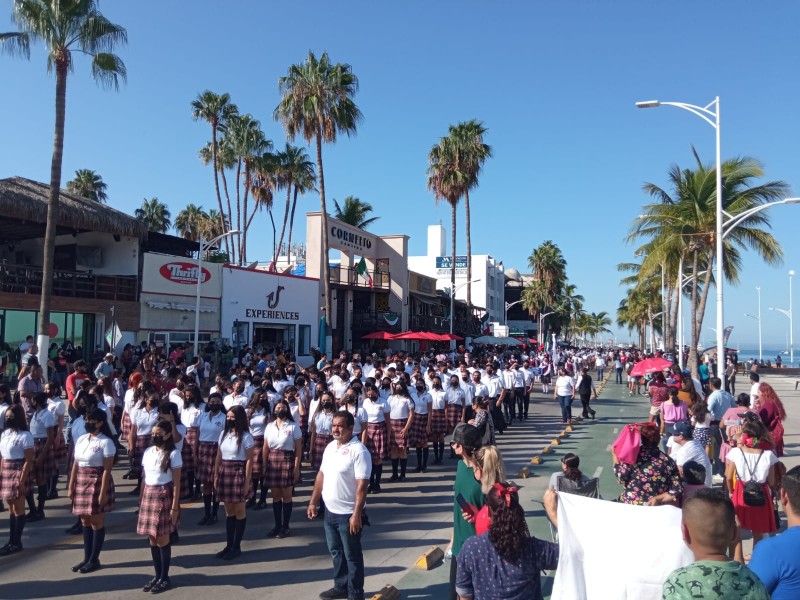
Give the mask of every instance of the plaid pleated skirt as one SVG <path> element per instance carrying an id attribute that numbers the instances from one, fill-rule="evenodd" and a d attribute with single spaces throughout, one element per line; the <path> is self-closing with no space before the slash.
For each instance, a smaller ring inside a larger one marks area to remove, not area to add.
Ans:
<path id="1" fill-rule="evenodd" d="M 259 480 L 263 478 L 264 467 L 263 454 L 264 436 L 254 436 L 254 450 L 252 462 L 252 480 Z"/>
<path id="2" fill-rule="evenodd" d="M 182 461 L 183 465 L 182 470 L 188 473 L 190 472 L 194 472 L 196 468 L 194 457 L 194 451 L 197 444 L 197 440 L 199 429 L 194 427 L 187 429 L 181 452 Z"/>
<path id="3" fill-rule="evenodd" d="M 104 504 L 100 506 L 99 499 L 102 485 L 103 467 L 78 467 L 75 488 L 72 500 L 72 513 L 79 516 L 88 516 L 112 512 L 115 507 L 115 490 L 113 477 L 110 478 L 109 486 Z"/>
<path id="4" fill-rule="evenodd" d="M 461 416 L 464 408 L 461 405 L 451 404 L 446 405 L 446 421 L 447 429 L 446 434 L 448 435 L 452 434 L 455 428 L 461 421 Z"/>
<path id="5" fill-rule="evenodd" d="M 52 474 L 55 468 L 55 457 L 54 450 L 52 446 L 44 453 L 44 449 L 47 442 L 47 438 L 37 438 L 34 442 L 34 456 L 33 477 L 37 485 L 47 485 Z M 44 459 L 40 465 L 37 465 L 38 460 L 44 455 Z"/>
<path id="6" fill-rule="evenodd" d="M 295 484 L 294 477 L 295 451 L 270 449 L 265 468 L 265 477 L 263 485 L 270 489 L 291 487 Z"/>
<path id="7" fill-rule="evenodd" d="M 376 459 L 380 460 L 388 457 L 389 446 L 385 423 L 368 423 L 367 426 L 365 445 L 370 453 L 372 460 Z"/>
<path id="8" fill-rule="evenodd" d="M 56 466 L 66 459 L 67 455 L 67 445 L 64 436 L 62 432 L 57 432 L 54 439 L 54 459 Z"/>
<path id="9" fill-rule="evenodd" d="M 216 498 L 219 502 L 226 503 L 240 503 L 246 501 L 245 476 L 246 461 L 222 460 L 219 468 L 216 492 Z"/>
<path id="10" fill-rule="evenodd" d="M 144 485 L 139 508 L 137 527 L 137 534 L 155 537 L 165 536 L 177 531 L 178 527 L 172 521 L 170 517 L 173 500 L 174 489 L 173 482 L 162 485 Z"/>
<path id="11" fill-rule="evenodd" d="M 123 415 L 121 421 L 121 432 L 120 436 L 122 440 L 127 441 L 129 437 L 131 430 L 131 421 L 130 416 L 127 412 L 123 411 Z"/>
<path id="12" fill-rule="evenodd" d="M 9 500 L 14 500 L 20 497 L 20 486 L 21 476 L 24 464 L 24 459 L 14 460 L 9 460 L 3 459 L 0 471 L 0 499 Z M 34 482 L 32 472 L 30 468 L 25 485 L 25 493 L 31 491 Z"/>
<path id="13" fill-rule="evenodd" d="M 400 449 L 406 449 L 410 444 L 409 438 L 411 433 L 409 430 L 409 437 L 403 437 L 402 431 L 407 422 L 407 419 L 390 419 L 391 432 L 390 447 L 396 447 Z"/>
<path id="14" fill-rule="evenodd" d="M 219 445 L 215 442 L 199 442 L 197 457 L 197 463 L 195 466 L 195 477 L 203 483 L 209 484 L 213 484 L 213 471 Z"/>
<path id="15" fill-rule="evenodd" d="M 428 421 L 428 414 L 419 414 L 415 413 L 413 422 L 410 429 L 410 433 L 408 443 L 409 447 L 412 447 L 420 445 L 426 445 L 428 441 L 427 425 Z"/>
<path id="16" fill-rule="evenodd" d="M 299 422 L 299 426 L 301 431 L 304 435 L 308 434 L 309 430 L 309 422 L 308 411 L 304 415 L 300 415 Z"/>
<path id="17" fill-rule="evenodd" d="M 141 471 L 141 463 L 144 451 L 152 445 L 152 439 L 150 435 L 135 436 L 133 447 L 129 449 L 129 458 L 131 469 L 138 473 Z"/>
<path id="18" fill-rule="evenodd" d="M 321 467 L 322 459 L 325 449 L 332 440 L 333 439 L 332 435 L 320 434 L 316 434 L 315 441 L 310 453 L 310 464 L 315 471 Z"/>
<path id="19" fill-rule="evenodd" d="M 447 422 L 444 409 L 433 409 L 431 412 L 431 436 L 447 435 Z"/>

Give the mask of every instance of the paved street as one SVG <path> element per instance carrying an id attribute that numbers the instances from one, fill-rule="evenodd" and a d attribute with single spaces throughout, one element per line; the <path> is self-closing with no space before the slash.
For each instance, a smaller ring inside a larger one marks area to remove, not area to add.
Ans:
<path id="1" fill-rule="evenodd" d="M 174 548 L 171 576 L 175 589 L 168 593 L 170 598 L 194 598 L 199 593 L 236 593 L 238 598 L 312 598 L 330 586 L 331 566 L 320 522 L 309 522 L 304 514 L 311 487 L 306 483 L 298 488 L 292 523 L 292 536 L 284 540 L 264 539 L 265 532 L 272 526 L 272 510 L 249 511 L 242 557 L 230 564 L 213 556 L 224 544 L 224 518 L 213 527 L 196 527 L 202 508 L 196 503 L 185 505 L 182 515 L 181 543 Z M 110 516 L 106 543 L 101 560 L 105 568 L 90 575 L 73 574 L 69 568 L 81 558 L 81 538 L 62 533 L 73 521 L 64 498 L 48 503 L 46 521 L 27 525 L 23 539 L 27 550 L 1 561 L 0 599 L 66 597 L 103 592 L 107 598 L 142 598 L 141 586 L 151 578 L 151 563 L 145 540 L 135 534 L 135 498 L 127 494 L 133 485 L 121 479 L 126 467 L 124 459 L 115 471 L 118 496 L 117 511 Z M 369 497 L 369 513 L 372 524 L 364 536 L 368 593 L 373 593 L 389 582 L 401 589 L 403 598 L 432 600 L 444 597 L 448 575 L 448 563 L 427 572 L 411 568 L 419 555 L 432 545 L 447 546 L 452 518 L 452 477 L 455 461 L 446 461 L 442 467 L 434 467 L 426 474 L 410 474 L 405 484 L 385 484 L 383 495 Z M 541 500 L 550 473 L 558 469 L 560 457 L 567 451 L 579 453 L 583 472 L 600 477 L 603 497 L 612 498 L 620 492 L 612 473 L 607 449 L 621 425 L 647 416 L 645 398 L 631 398 L 622 386 L 607 384 L 595 406 L 599 419 L 582 423 L 542 465 L 531 468 L 534 476 L 522 482 L 522 503 L 529 508 L 529 525 L 534 535 L 549 539 L 549 529 L 537 500 Z M 534 417 L 499 438 L 510 480 L 560 430 L 558 406 L 551 397 L 536 393 Z M 775 386 L 788 411 L 785 464 L 790 467 L 800 463 L 800 416 L 797 409 L 800 392 L 794 391 L 794 379 L 768 375 L 763 379 Z M 0 515 L 0 535 L 6 536 L 7 512 Z"/>

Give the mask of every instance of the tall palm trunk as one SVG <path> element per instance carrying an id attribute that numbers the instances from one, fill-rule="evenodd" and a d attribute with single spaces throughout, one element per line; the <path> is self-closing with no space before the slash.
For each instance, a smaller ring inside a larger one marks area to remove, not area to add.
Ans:
<path id="1" fill-rule="evenodd" d="M 287 225 L 289 214 L 291 198 L 292 182 L 292 177 L 290 173 L 287 185 L 287 194 L 283 222 L 279 242 L 277 248 L 274 253 L 273 260 L 273 265 L 276 265 L 277 261 L 283 241 Z"/>
<path id="2" fill-rule="evenodd" d="M 678 311 L 681 301 L 682 289 L 681 285 L 682 273 L 680 269 L 675 280 L 675 284 L 672 290 L 672 295 L 674 299 L 672 303 L 671 310 L 669 317 L 673 334 L 673 344 L 669 347 L 671 348 L 679 346 L 677 342 L 678 322 L 679 316 Z M 680 347 L 678 351 L 682 352 L 684 348 Z"/>
<path id="3" fill-rule="evenodd" d="M 688 366 L 694 378 L 699 378 L 697 355 L 697 348 L 699 340 L 699 333 L 695 317 L 698 306 L 698 266 L 699 262 L 697 249 L 694 249 L 692 256 L 692 276 L 691 281 L 692 285 L 691 292 L 691 316 L 690 320 L 691 334 L 691 344 L 689 350 Z"/>
<path id="4" fill-rule="evenodd" d="M 289 224 L 289 228 L 287 244 L 287 256 L 291 257 L 291 246 L 293 230 L 293 225 L 297 201 L 299 190 L 297 186 L 295 185 L 293 200 L 291 208 L 291 212 Z"/>
<path id="5" fill-rule="evenodd" d="M 271 222 L 273 233 L 273 254 L 276 254 L 276 228 L 273 214 L 273 210 L 271 206 L 268 209 L 269 217 Z"/>
<path id="6" fill-rule="evenodd" d="M 212 123 L 212 149 L 213 165 L 215 188 L 218 204 L 219 211 L 222 216 L 224 213 L 219 184 L 218 161 L 218 153 L 217 130 L 218 123 L 215 119 Z M 223 238 L 226 251 L 230 261 L 230 245 L 228 236 Z M 223 225 L 223 234 L 225 230 Z"/>
<path id="7" fill-rule="evenodd" d="M 242 245 L 242 249 L 240 255 L 242 264 L 247 264 L 247 256 L 246 252 L 247 246 L 247 237 L 248 231 L 252 218 L 248 220 L 248 200 L 251 177 L 249 160 L 245 159 L 244 164 L 244 182 L 243 205 L 242 213 L 245 220 L 244 227 L 241 235 Z"/>
<path id="8" fill-rule="evenodd" d="M 236 206 L 237 212 L 236 216 L 237 220 L 237 226 L 236 228 L 239 232 L 239 248 L 238 252 L 239 256 L 238 260 L 238 264 L 241 265 L 243 260 L 242 257 L 242 243 L 244 236 L 242 232 L 241 209 L 241 198 L 240 189 L 241 169 L 242 163 L 241 159 L 237 159 L 237 164 L 235 180 L 236 196 Z"/>
<path id="9" fill-rule="evenodd" d="M 466 238 L 467 260 L 467 272 L 466 276 L 467 280 L 467 286 L 466 298 L 468 310 L 471 314 L 472 305 L 471 300 L 472 270 L 471 243 L 470 205 L 468 189 L 465 192 L 465 220 Z"/>
<path id="10" fill-rule="evenodd" d="M 223 181 L 224 190 L 226 198 L 227 208 L 227 219 L 225 219 L 223 212 L 223 220 L 227 220 L 228 226 L 233 227 L 233 218 L 232 207 L 224 166 L 220 170 L 220 175 Z M 231 239 L 230 247 L 231 253 L 228 258 L 230 263 L 235 264 L 237 259 L 236 245 Z"/>
<path id="11" fill-rule="evenodd" d="M 451 202 L 451 261 L 451 299 L 451 330 L 455 333 L 455 290 L 456 249 L 456 204 Z"/>
<path id="12" fill-rule="evenodd" d="M 316 137 L 316 147 L 321 213 L 321 218 L 322 234 L 321 238 L 322 244 L 322 272 L 324 296 L 325 315 L 326 327 L 326 335 L 330 334 L 331 330 L 332 316 L 331 284 L 330 279 L 329 260 L 328 256 L 329 252 L 328 221 L 325 192 L 324 175 L 322 157 L 322 125 L 318 122 Z M 332 352 L 334 348 L 329 348 L 327 352 Z"/>
<path id="13" fill-rule="evenodd" d="M 41 365 L 46 365 L 49 343 L 50 308 L 54 271 L 55 240 L 59 216 L 63 148 L 65 125 L 65 111 L 67 80 L 69 65 L 66 58 L 62 57 L 56 58 L 56 72 L 55 125 L 53 151 L 51 163 L 51 174 L 46 226 L 43 253 L 42 276 L 37 343 L 39 351 L 38 356 Z"/>
<path id="14" fill-rule="evenodd" d="M 702 331 L 704 313 L 707 303 L 713 271 L 711 267 L 714 259 L 713 252 L 713 247 L 706 258 L 706 262 L 707 266 L 703 281 L 703 289 L 700 295 L 697 311 L 693 317 L 696 321 L 696 324 L 699 335 Z M 725 366 L 724 358 L 720 359 L 718 356 L 717 366 L 718 372 L 717 376 L 719 377 L 719 369 Z"/>

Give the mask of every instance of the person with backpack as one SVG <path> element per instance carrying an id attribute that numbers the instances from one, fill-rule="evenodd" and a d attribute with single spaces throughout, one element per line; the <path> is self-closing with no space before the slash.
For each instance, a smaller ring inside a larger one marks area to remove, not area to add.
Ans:
<path id="1" fill-rule="evenodd" d="M 583 418 L 588 418 L 591 414 L 591 418 L 595 419 L 596 411 L 590 408 L 590 402 L 592 394 L 594 394 L 594 399 L 597 399 L 597 392 L 593 384 L 592 378 L 588 373 L 588 367 L 583 367 L 577 381 L 576 388 L 580 398 L 583 408 L 582 414 Z"/>
<path id="2" fill-rule="evenodd" d="M 775 519 L 771 489 L 776 483 L 776 465 L 778 459 L 773 449 L 773 443 L 765 426 L 755 413 L 746 413 L 736 447 L 731 449 L 726 456 L 725 480 L 735 509 L 737 525 L 752 532 L 754 547 L 767 534 L 777 531 L 777 524 Z M 734 549 L 734 560 L 744 563 L 741 533 L 738 534 Z"/>

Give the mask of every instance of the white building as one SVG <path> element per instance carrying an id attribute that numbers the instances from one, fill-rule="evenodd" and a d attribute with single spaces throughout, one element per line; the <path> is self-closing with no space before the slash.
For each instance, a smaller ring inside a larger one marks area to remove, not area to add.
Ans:
<path id="1" fill-rule="evenodd" d="M 505 280 L 503 263 L 488 255 L 472 254 L 472 305 L 487 310 L 489 322 L 504 322 L 504 290 Z M 423 256 L 409 256 L 408 261 L 409 270 L 437 278 L 437 289 L 443 290 L 451 288 L 451 267 L 452 257 L 447 251 L 445 228 L 440 224 L 428 226 L 427 240 L 427 254 Z M 465 301 L 467 293 L 467 276 L 466 270 L 467 256 L 456 256 L 455 285 L 456 299 Z"/>

